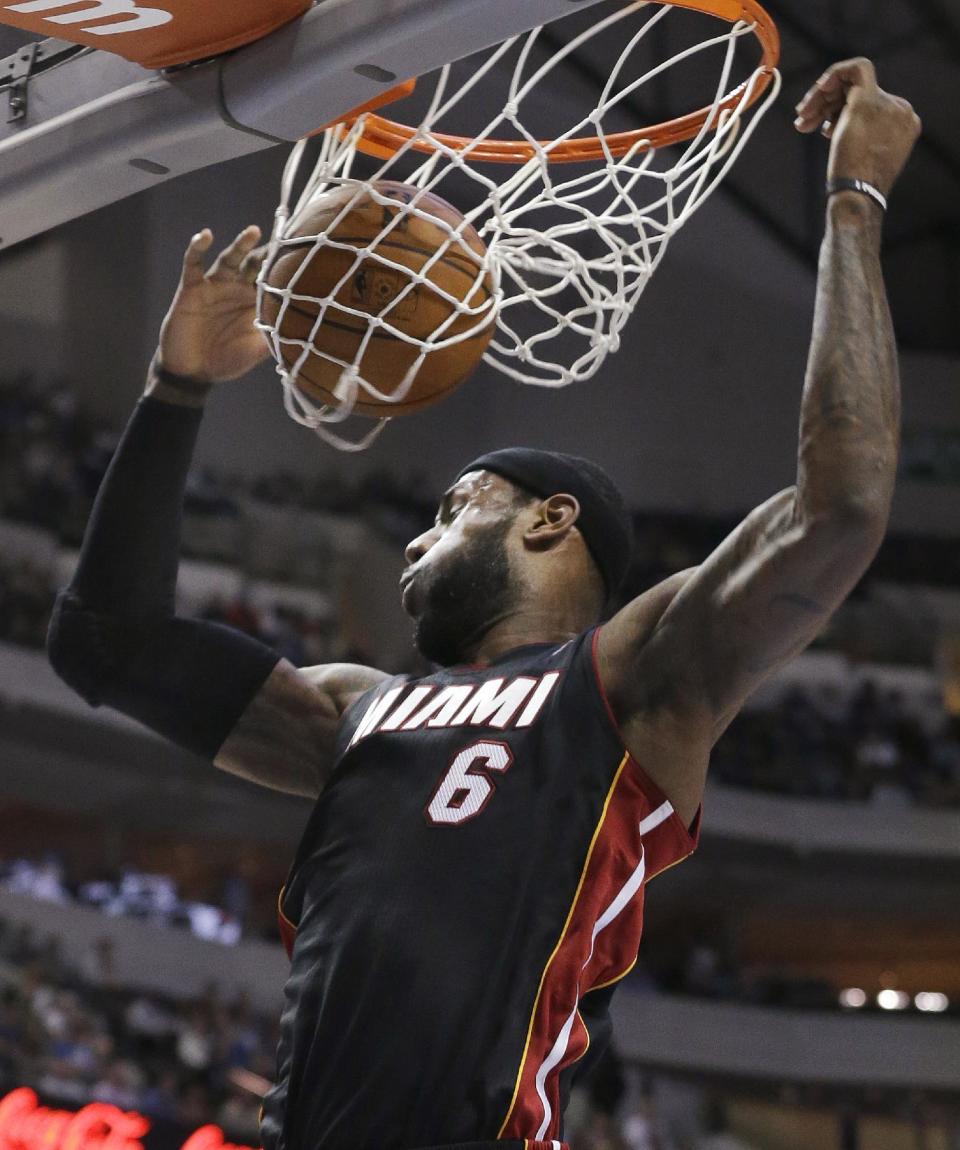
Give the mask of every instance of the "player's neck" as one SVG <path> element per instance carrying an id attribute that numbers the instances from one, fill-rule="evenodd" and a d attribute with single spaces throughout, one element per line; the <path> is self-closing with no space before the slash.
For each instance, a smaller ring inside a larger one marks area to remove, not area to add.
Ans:
<path id="1" fill-rule="evenodd" d="M 485 632 L 480 640 L 466 651 L 463 662 L 483 666 L 490 664 L 507 652 L 517 648 L 539 644 L 561 644 L 575 637 L 585 628 L 582 619 L 573 619 L 567 612 L 559 613 L 537 607 L 528 607 L 519 609 L 497 621 Z"/>

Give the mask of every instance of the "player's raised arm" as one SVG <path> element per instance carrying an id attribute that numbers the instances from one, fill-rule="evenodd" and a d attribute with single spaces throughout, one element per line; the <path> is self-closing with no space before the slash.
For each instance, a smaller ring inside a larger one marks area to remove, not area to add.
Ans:
<path id="1" fill-rule="evenodd" d="M 267 343 L 253 325 L 260 253 L 255 250 L 259 229 L 247 228 L 205 269 L 204 255 L 214 239 L 207 229 L 194 237 L 185 254 L 181 282 L 164 324 L 145 392 L 123 436 L 97 496 L 72 582 L 58 597 L 48 637 L 48 654 L 59 675 L 92 704 L 109 704 L 187 748 L 215 760 L 218 765 L 269 787 L 314 796 L 323 785 L 339 716 L 350 698 L 380 677 L 356 668 L 307 678 L 264 645 L 230 628 L 176 617 L 175 604 L 182 498 L 205 400 L 214 384 L 242 376 L 268 355 Z"/>
<path id="2" fill-rule="evenodd" d="M 870 564 L 885 533 L 897 467 L 900 398 L 895 343 L 880 266 L 881 204 L 905 164 L 919 132 L 919 121 L 908 103 L 879 89 L 871 62 L 859 58 L 830 67 L 798 106 L 797 129 L 805 133 L 820 129 L 831 138 L 828 183 L 845 188 L 829 195 L 825 238 L 821 249 L 813 335 L 802 400 L 797 482 L 756 509 L 687 580 L 647 638 L 643 598 L 627 606 L 602 630 L 599 647 L 601 674 L 627 737 L 649 738 L 667 761 L 678 750 L 667 792 L 690 815 L 700 799 L 709 749 L 758 684 L 812 641 Z M 856 191 L 855 180 L 870 186 Z"/>

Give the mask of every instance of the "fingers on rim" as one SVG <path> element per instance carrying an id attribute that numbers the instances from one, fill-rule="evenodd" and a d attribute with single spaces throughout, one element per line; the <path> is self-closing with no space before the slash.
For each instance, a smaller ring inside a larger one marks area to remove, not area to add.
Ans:
<path id="1" fill-rule="evenodd" d="M 872 61 L 865 57 L 857 57 L 838 62 L 826 70 L 817 81 L 815 87 L 831 89 L 856 84 L 869 87 L 876 86 L 876 72 Z"/>
<path id="2" fill-rule="evenodd" d="M 795 124 L 800 131 L 810 132 L 816 130 L 825 121 L 835 120 L 844 102 L 843 98 L 838 94 L 831 97 L 824 93 L 819 91 L 812 95 L 808 95 L 796 108 L 797 114 Z"/>
<path id="3" fill-rule="evenodd" d="M 800 132 L 806 134 L 814 132 L 819 125 L 819 120 L 811 118 L 805 115 L 798 115 L 794 121 L 794 127 Z"/>
<path id="4" fill-rule="evenodd" d="M 839 87 L 827 89 L 814 85 L 806 93 L 797 106 L 797 111 L 813 113 L 829 107 L 840 107 L 845 100 L 845 91 Z"/>
<path id="5" fill-rule="evenodd" d="M 812 131 L 824 121 L 835 121 L 839 110 L 846 100 L 849 89 L 854 86 L 876 88 L 876 75 L 873 63 L 867 57 L 855 57 L 835 64 L 826 70 L 804 96 L 796 107 L 798 114 L 796 125 L 800 131 Z"/>

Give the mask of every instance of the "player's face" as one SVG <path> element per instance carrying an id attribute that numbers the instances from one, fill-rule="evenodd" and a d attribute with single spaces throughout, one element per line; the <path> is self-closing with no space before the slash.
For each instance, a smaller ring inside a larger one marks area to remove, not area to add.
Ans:
<path id="1" fill-rule="evenodd" d="M 403 608 L 415 621 L 415 645 L 426 658 L 441 665 L 460 663 L 491 626 L 510 612 L 522 592 L 518 580 L 512 577 L 508 542 L 517 512 L 516 489 L 507 481 L 486 471 L 471 472 L 444 494 L 433 526 L 410 543 L 405 552 L 408 565 L 401 578 Z"/>

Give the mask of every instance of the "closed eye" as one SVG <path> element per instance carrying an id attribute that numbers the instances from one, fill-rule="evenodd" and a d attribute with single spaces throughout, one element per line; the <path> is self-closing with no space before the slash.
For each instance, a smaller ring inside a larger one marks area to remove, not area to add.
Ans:
<path id="1" fill-rule="evenodd" d="M 445 497 L 440 506 L 436 515 L 434 525 L 438 526 L 446 524 L 452 521 L 466 505 L 465 501 L 454 505 L 450 502 L 449 498 Z"/>

